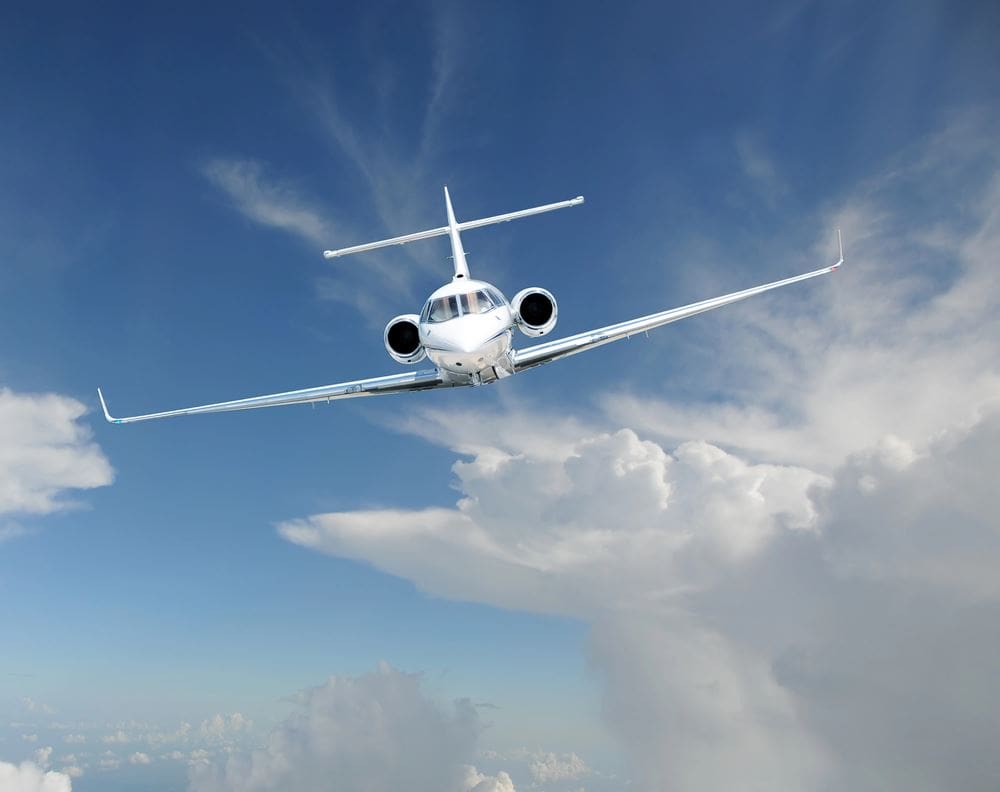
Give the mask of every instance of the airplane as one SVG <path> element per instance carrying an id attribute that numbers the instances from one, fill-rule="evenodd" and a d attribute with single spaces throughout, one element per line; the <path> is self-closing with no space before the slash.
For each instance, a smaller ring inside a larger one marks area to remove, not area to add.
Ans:
<path id="1" fill-rule="evenodd" d="M 835 264 L 811 272 L 523 348 L 513 348 L 514 329 L 531 338 L 545 336 L 556 326 L 558 311 L 554 295 L 542 287 L 523 288 L 510 301 L 493 284 L 471 278 L 460 234 L 464 231 L 584 204 L 584 196 L 477 220 L 457 222 L 449 193 L 444 187 L 447 225 L 437 228 L 323 253 L 328 259 L 445 235 L 450 239 L 454 269 L 452 280 L 431 294 L 420 313 L 399 315 L 387 323 L 382 337 L 389 356 L 400 364 L 415 364 L 429 358 L 433 368 L 130 417 L 111 416 L 100 387 L 97 391 L 105 418 L 110 423 L 123 424 L 177 416 L 251 409 L 303 403 L 328 402 L 341 399 L 487 384 L 533 368 L 772 290 L 836 271 L 845 260 L 838 228 L 839 259 Z"/>

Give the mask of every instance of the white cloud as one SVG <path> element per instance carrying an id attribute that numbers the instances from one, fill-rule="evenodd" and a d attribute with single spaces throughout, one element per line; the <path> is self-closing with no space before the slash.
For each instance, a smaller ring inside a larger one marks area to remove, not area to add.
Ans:
<path id="1" fill-rule="evenodd" d="M 253 722 L 238 712 L 228 716 L 217 714 L 200 724 L 199 732 L 202 739 L 211 742 L 227 742 L 235 737 L 243 735 L 250 731 L 253 726 Z"/>
<path id="2" fill-rule="evenodd" d="M 72 784 L 69 775 L 55 771 L 46 771 L 31 762 L 23 762 L 19 765 L 0 761 L 0 789 L 4 792 L 71 792 Z"/>
<path id="3" fill-rule="evenodd" d="M 43 768 L 47 768 L 50 763 L 50 758 L 53 751 L 52 746 L 47 746 L 35 750 L 33 757 L 35 764 Z"/>
<path id="4" fill-rule="evenodd" d="M 119 744 L 135 742 L 135 738 L 125 732 L 121 729 L 118 729 L 112 734 L 101 737 L 101 741 L 106 744 Z"/>
<path id="5" fill-rule="evenodd" d="M 29 697 L 23 697 L 21 701 L 23 707 L 27 712 L 43 714 L 53 714 L 53 709 L 44 703 L 35 701 Z"/>
<path id="6" fill-rule="evenodd" d="M 550 752 L 542 754 L 537 754 L 532 760 L 529 768 L 533 780 L 540 783 L 551 781 L 573 780 L 589 775 L 592 771 L 582 759 L 574 753 L 559 756 Z"/>
<path id="7" fill-rule="evenodd" d="M 462 792 L 515 792 L 515 788 L 511 778 L 506 772 L 501 771 L 495 776 L 487 776 L 481 773 L 473 766 L 463 768 L 464 776 L 458 788 Z"/>
<path id="8" fill-rule="evenodd" d="M 191 738 L 193 726 L 187 722 L 181 722 L 176 730 L 169 732 L 157 730 L 148 731 L 141 736 L 141 740 L 152 746 L 186 742 Z"/>
<path id="9" fill-rule="evenodd" d="M 37 742 L 38 738 L 38 734 L 22 734 L 21 739 L 26 742 Z"/>
<path id="10" fill-rule="evenodd" d="M 82 768 L 76 765 L 67 765 L 62 768 L 61 772 L 70 777 L 71 778 L 78 778 L 83 776 L 84 772 Z"/>
<path id="11" fill-rule="evenodd" d="M 83 744 L 87 742 L 86 736 L 82 734 L 68 734 L 65 738 L 65 742 L 68 744 Z"/>
<path id="12" fill-rule="evenodd" d="M 830 286 L 790 301 L 756 303 L 722 321 L 728 342 L 715 361 L 729 404 L 676 403 L 623 393 L 604 400 L 607 416 L 588 425 L 542 414 L 426 413 L 423 435 L 463 455 L 453 466 L 461 498 L 454 508 L 358 511 L 315 515 L 278 526 L 286 539 L 333 555 L 364 560 L 440 596 L 581 617 L 593 624 L 590 653 L 604 683 L 604 715 L 632 759 L 630 772 L 638 790 L 742 788 L 748 781 L 772 789 L 993 789 L 992 747 L 1000 741 L 1000 693 L 993 678 L 1000 641 L 993 626 L 1000 620 L 1000 528 L 994 471 L 1000 469 L 1000 188 L 994 157 L 976 140 L 959 147 L 948 133 L 927 156 L 909 156 L 840 212 L 851 249 L 849 263 Z M 957 208 L 944 190 L 956 155 L 984 175 Z M 937 217 L 930 231 L 913 231 L 914 212 Z"/>
<path id="13" fill-rule="evenodd" d="M 513 607 L 585 616 L 601 610 L 633 607 L 638 603 L 705 586 L 728 567 L 755 555 L 777 531 L 810 531 L 816 517 L 807 491 L 827 479 L 804 469 L 771 465 L 753 465 L 700 441 L 683 444 L 673 456 L 627 429 L 610 434 L 595 434 L 564 446 L 560 458 L 551 458 L 551 445 L 544 458 L 492 448 L 454 466 L 464 496 L 457 508 L 327 514 L 282 524 L 278 529 L 288 540 L 336 555 L 370 560 L 386 571 L 412 579 L 431 593 Z M 544 418 L 538 419 L 535 440 L 544 438 Z"/>
<path id="14" fill-rule="evenodd" d="M 344 789 L 396 790 L 405 788 L 468 792 L 468 760 L 473 757 L 480 727 L 474 706 L 465 699 L 445 708 L 428 699 L 422 690 L 420 675 L 402 673 L 384 664 L 376 672 L 357 677 L 331 677 L 327 684 L 304 691 L 298 698 L 299 710 L 272 732 L 263 748 L 250 752 L 235 752 L 213 762 L 205 752 L 191 767 L 191 789 L 198 792 L 285 790 L 319 788 L 335 777 Z M 477 791 L 513 789 L 497 776 L 498 786 L 480 786 Z M 474 783 L 489 783 L 484 776 Z"/>
<path id="15" fill-rule="evenodd" d="M 328 245 L 335 237 L 331 226 L 323 219 L 324 211 L 304 198 L 295 188 L 266 175 L 262 164 L 253 160 L 216 158 L 206 163 L 202 169 L 203 174 L 217 187 L 227 194 L 236 208 L 244 215 L 260 224 L 280 229 L 298 236 L 315 245 Z"/>
<path id="16" fill-rule="evenodd" d="M 80 401 L 55 394 L 20 394 L 0 387 L 0 520 L 8 514 L 45 514 L 73 507 L 73 503 L 62 498 L 67 490 L 86 489 L 109 485 L 113 479 L 112 468 L 98 446 L 92 442 L 89 428 L 78 421 L 88 410 Z M 25 529 L 13 523 L 0 522 L 0 541 L 25 533 Z"/>
<path id="17" fill-rule="evenodd" d="M 102 758 L 98 761 L 98 765 L 101 769 L 108 770 L 114 770 L 119 768 L 122 762 L 121 757 L 109 750 L 102 753 Z"/>
<path id="18" fill-rule="evenodd" d="M 135 752 L 130 755 L 128 760 L 130 764 L 137 765 L 147 765 L 151 763 L 151 759 L 148 754 L 141 752 Z"/>

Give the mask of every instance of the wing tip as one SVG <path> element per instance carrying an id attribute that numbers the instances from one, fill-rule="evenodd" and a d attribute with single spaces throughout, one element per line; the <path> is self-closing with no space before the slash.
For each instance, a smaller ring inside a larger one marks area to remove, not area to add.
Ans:
<path id="1" fill-rule="evenodd" d="M 113 417 L 110 413 L 106 404 L 101 388 L 98 387 L 97 391 L 104 416 L 107 422 L 111 423 L 120 424 L 121 420 Z"/>

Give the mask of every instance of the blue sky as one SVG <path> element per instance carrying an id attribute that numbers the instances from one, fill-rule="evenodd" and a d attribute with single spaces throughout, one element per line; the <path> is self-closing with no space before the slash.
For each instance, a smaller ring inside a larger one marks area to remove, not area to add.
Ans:
<path id="1" fill-rule="evenodd" d="M 130 6 L 0 11 L 0 383 L 7 491 L 0 501 L 0 761 L 80 770 L 72 789 L 238 789 L 237 770 L 219 770 L 223 745 L 246 752 L 275 740 L 293 709 L 328 706 L 326 697 L 290 698 L 335 676 L 358 694 L 423 673 L 416 700 L 442 714 L 457 697 L 478 703 L 475 747 L 453 751 L 497 789 L 702 788 L 727 781 L 657 766 L 655 745 L 689 746 L 689 732 L 712 733 L 720 767 L 737 767 L 747 744 L 766 757 L 776 736 L 705 729 L 693 681 L 637 698 L 623 680 L 642 678 L 623 658 L 678 659 L 677 680 L 704 655 L 732 660 L 709 684 L 770 691 L 766 702 L 744 694 L 747 722 L 795 721 L 794 763 L 758 767 L 774 788 L 826 788 L 846 765 L 871 767 L 856 788 L 899 771 L 856 750 L 809 695 L 781 672 L 827 638 L 788 627 L 764 647 L 739 626 L 767 620 L 729 607 L 753 570 L 796 557 L 790 533 L 821 537 L 832 580 L 859 575 L 877 592 L 919 579 L 931 565 L 916 558 L 906 574 L 857 559 L 856 526 L 909 520 L 890 499 L 885 516 L 840 494 L 845 477 L 917 487 L 919 465 L 981 453 L 962 433 L 989 423 L 998 383 L 989 279 L 996 177 L 997 12 L 987 3 L 731 4 L 337 4 L 278 11 L 268 5 L 141 11 Z M 445 239 L 327 263 L 321 250 L 441 225 L 445 183 L 463 220 L 585 194 L 585 206 L 465 235 L 471 271 L 511 295 L 528 284 L 548 287 L 560 302 L 556 337 L 830 264 L 842 224 L 850 262 L 834 280 L 811 283 L 484 388 L 111 427 L 97 414 L 96 386 L 103 386 L 113 412 L 131 414 L 394 372 L 380 336 L 388 318 L 413 311 L 451 274 Z M 715 536 L 697 563 L 615 543 L 614 532 L 634 523 L 652 536 L 669 499 L 683 537 Z M 552 560 L 501 570 L 466 542 L 473 528 L 512 552 L 531 546 Z M 239 712 L 255 725 L 202 739 L 145 739 Z M 979 514 L 989 493 L 944 488 L 926 513 Z M 980 613 L 952 590 L 928 596 L 933 610 Z M 818 591 L 788 578 L 806 614 L 824 611 Z M 987 523 L 972 517 L 966 548 L 995 547 Z M 508 534 L 520 513 L 531 514 L 539 535 Z M 581 536 L 602 536 L 607 555 L 589 557 Z M 976 588 L 977 608 L 996 608 L 995 591 Z M 654 639 L 692 629 L 681 650 Z M 927 586 L 960 576 L 957 558 Z M 613 587 L 613 578 L 648 582 L 642 591 Z M 946 310 L 973 295 L 960 320 Z M 831 581 L 832 601 L 855 603 Z M 763 590 L 745 597 L 773 607 Z M 863 637 L 837 634 L 837 648 Z"/>

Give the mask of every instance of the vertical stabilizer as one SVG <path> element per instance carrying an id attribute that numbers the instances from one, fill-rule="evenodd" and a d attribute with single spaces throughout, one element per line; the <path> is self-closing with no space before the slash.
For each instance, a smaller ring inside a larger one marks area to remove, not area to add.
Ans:
<path id="1" fill-rule="evenodd" d="M 447 212 L 449 233 L 452 249 L 452 253 L 455 272 L 454 278 L 469 278 L 469 272 L 466 260 L 465 252 L 461 242 L 458 224 L 455 217 L 447 186 L 445 186 L 444 191 L 445 195 Z"/>

